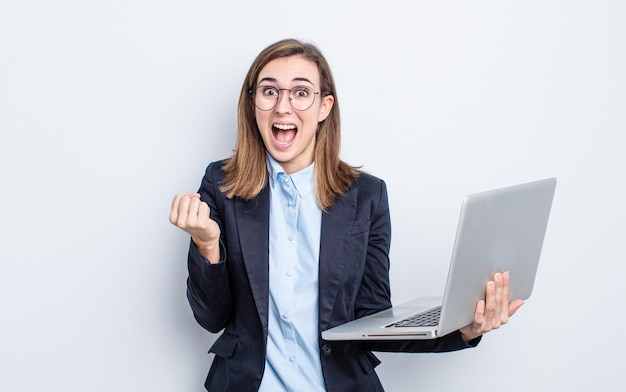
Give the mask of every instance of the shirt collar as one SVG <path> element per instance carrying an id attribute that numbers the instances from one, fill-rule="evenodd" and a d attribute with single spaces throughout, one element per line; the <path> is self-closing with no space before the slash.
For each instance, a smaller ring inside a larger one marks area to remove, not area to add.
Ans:
<path id="1" fill-rule="evenodd" d="M 288 177 L 290 177 L 301 198 L 304 198 L 312 192 L 313 188 L 313 181 L 314 163 L 299 171 L 290 175 L 287 175 L 282 167 L 269 153 L 266 153 L 267 159 L 267 167 L 270 179 L 273 187 L 278 175 L 282 173 Z"/>

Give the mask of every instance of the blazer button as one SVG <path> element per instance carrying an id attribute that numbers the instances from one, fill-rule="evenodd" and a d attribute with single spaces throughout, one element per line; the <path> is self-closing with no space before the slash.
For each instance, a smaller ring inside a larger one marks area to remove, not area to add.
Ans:
<path id="1" fill-rule="evenodd" d="M 330 344 L 324 344 L 322 347 L 322 353 L 327 356 L 331 354 L 332 351 L 331 346 Z"/>

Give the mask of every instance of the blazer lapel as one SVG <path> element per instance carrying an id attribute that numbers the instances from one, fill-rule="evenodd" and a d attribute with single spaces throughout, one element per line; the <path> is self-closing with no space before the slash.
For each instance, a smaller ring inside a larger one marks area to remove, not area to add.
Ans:
<path id="1" fill-rule="evenodd" d="M 357 188 L 352 188 L 325 213 L 323 213 L 322 222 L 319 267 L 319 321 L 320 331 L 327 329 L 329 324 L 331 314 L 340 284 L 347 256 L 347 251 L 351 237 L 352 228 L 356 213 Z"/>
<path id="2" fill-rule="evenodd" d="M 327 329 L 337 293 L 340 285 L 347 256 L 347 250 L 351 237 L 351 232 L 356 212 L 357 188 L 352 188 L 326 212 L 322 216 L 322 221 L 319 262 L 319 320 L 320 330 Z M 259 317 L 265 333 L 268 327 L 269 287 L 269 187 L 266 187 L 257 198 L 247 201 L 236 199 L 235 214 L 243 260 Z"/>
<path id="3" fill-rule="evenodd" d="M 239 234 L 240 245 L 243 259 L 251 289 L 263 330 L 267 335 L 268 321 L 269 295 L 269 201 L 269 187 L 265 187 L 257 198 L 247 201 L 236 199 L 235 216 Z"/>

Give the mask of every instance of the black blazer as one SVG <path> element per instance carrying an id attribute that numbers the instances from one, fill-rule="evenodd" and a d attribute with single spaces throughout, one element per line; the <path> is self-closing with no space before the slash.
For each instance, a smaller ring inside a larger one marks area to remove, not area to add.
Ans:
<path id="1" fill-rule="evenodd" d="M 215 356 L 205 384 L 208 391 L 257 391 L 264 371 L 268 332 L 269 270 L 269 187 L 265 188 L 256 199 L 248 201 L 239 198 L 227 199 L 218 188 L 223 178 L 223 161 L 208 165 L 199 191 L 202 199 L 209 205 L 212 217 L 221 228 L 222 262 L 210 265 L 191 243 L 188 260 L 189 277 L 187 295 L 196 320 L 207 330 L 215 333 L 224 330 L 210 350 Z M 362 172 L 347 193 L 322 216 L 321 239 L 319 261 L 319 332 L 354 319 L 391 306 L 389 280 L 389 251 L 391 231 L 386 187 L 383 181 Z M 396 342 L 328 342 L 319 340 L 322 369 L 327 391 L 383 391 L 382 386 L 374 370 L 380 362 L 370 351 L 435 352 L 456 350 L 474 346 L 477 342 L 465 343 L 458 332 L 436 340 Z"/>

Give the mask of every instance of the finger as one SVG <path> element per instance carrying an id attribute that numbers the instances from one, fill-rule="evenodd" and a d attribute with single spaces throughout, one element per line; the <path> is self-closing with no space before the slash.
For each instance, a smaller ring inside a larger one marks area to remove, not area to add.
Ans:
<path id="1" fill-rule="evenodd" d="M 192 198 L 185 194 L 180 199 L 178 206 L 178 216 L 176 221 L 176 225 L 181 228 L 186 228 L 188 223 L 189 211 L 190 205 Z"/>
<path id="2" fill-rule="evenodd" d="M 199 206 L 198 207 L 198 218 L 203 220 L 210 217 L 210 209 L 207 203 L 205 202 L 200 202 Z"/>
<path id="3" fill-rule="evenodd" d="M 474 318 L 474 324 L 481 327 L 485 320 L 485 301 L 483 300 L 479 300 L 476 306 L 476 308 Z"/>
<path id="4" fill-rule="evenodd" d="M 487 330 L 491 328 L 496 314 L 496 303 L 495 296 L 496 298 L 495 292 L 496 290 L 494 281 L 491 280 L 487 282 L 486 288 L 485 309 L 485 321 L 484 323 Z"/>
<path id="5" fill-rule="evenodd" d="M 176 224 L 178 217 L 178 210 L 180 201 L 182 197 L 182 195 L 178 194 L 176 194 L 173 199 L 172 201 L 170 213 L 169 218 L 170 223 L 176 225 Z"/>
<path id="6" fill-rule="evenodd" d="M 495 311 L 493 323 L 494 328 L 498 328 L 502 322 L 503 315 L 505 314 L 508 319 L 508 302 L 504 303 L 503 300 L 503 278 L 501 273 L 494 274 L 495 292 Z"/>
<path id="7" fill-rule="evenodd" d="M 517 311 L 524 303 L 524 301 L 520 299 L 519 299 L 510 303 L 508 307 L 509 315 L 509 317 L 513 316 Z"/>
<path id="8" fill-rule="evenodd" d="M 510 287 L 510 275 L 508 271 L 505 271 L 502 275 L 503 286 L 502 297 L 502 305 L 503 303 L 501 317 L 503 323 L 507 322 L 510 315 L 510 291 L 509 293 Z"/>
<path id="9" fill-rule="evenodd" d="M 510 274 L 507 270 L 506 272 L 502 273 L 503 285 L 503 291 L 506 297 L 502 299 L 507 301 L 508 303 L 509 299 L 510 281 Z"/>
<path id="10" fill-rule="evenodd" d="M 198 213 L 201 202 L 199 198 L 195 197 L 189 197 L 189 202 L 187 214 L 187 219 L 186 223 L 188 227 L 197 227 L 199 218 Z"/>

